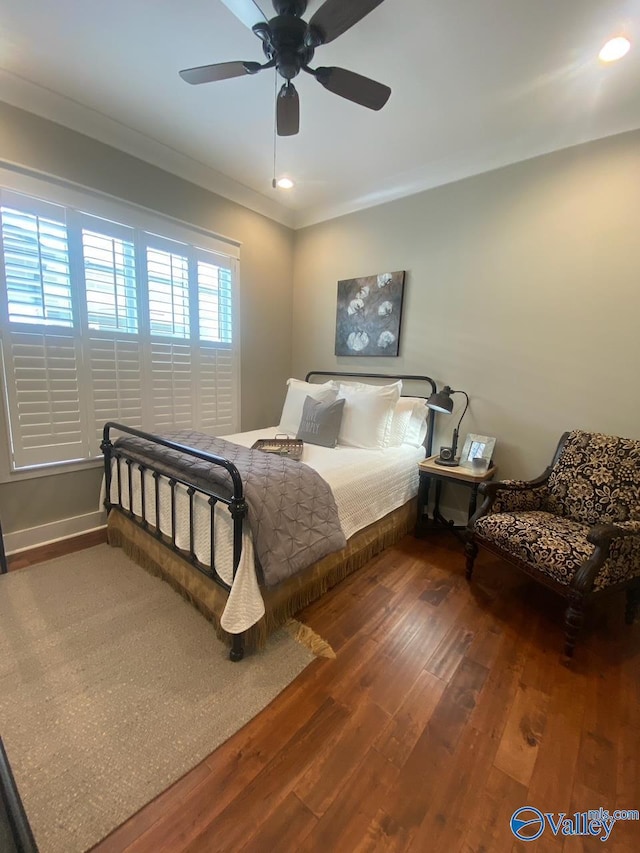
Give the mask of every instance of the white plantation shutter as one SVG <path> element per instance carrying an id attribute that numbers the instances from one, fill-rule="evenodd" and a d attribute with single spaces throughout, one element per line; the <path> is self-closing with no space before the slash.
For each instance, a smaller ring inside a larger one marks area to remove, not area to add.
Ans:
<path id="1" fill-rule="evenodd" d="M 4 321 L 2 352 L 10 414 L 10 432 L 15 467 L 24 467 L 85 458 L 88 444 L 83 432 L 78 371 L 80 355 L 77 338 L 73 331 L 72 296 L 65 208 L 3 192 L 0 213 L 2 221 L 3 280 L 7 292 L 2 314 Z"/>
<path id="2" fill-rule="evenodd" d="M 232 345 L 232 322 L 233 312 L 232 269 L 228 258 L 196 250 L 196 274 L 195 289 L 197 296 L 197 316 L 201 345 L 198 351 L 197 380 L 199 390 L 197 415 L 201 429 L 222 434 L 234 431 L 236 427 L 237 388 L 236 358 Z"/>
<path id="3" fill-rule="evenodd" d="M 149 326 L 151 334 L 149 369 L 152 397 L 152 423 L 150 428 L 158 432 L 197 425 L 195 414 L 192 367 L 192 346 L 183 339 L 190 337 L 190 325 L 189 260 L 184 251 L 186 247 L 156 238 L 146 249 L 146 268 L 149 316 Z M 170 340 L 178 337 L 180 341 Z"/>
<path id="4" fill-rule="evenodd" d="M 15 467 L 25 467 L 86 458 L 88 451 L 87 437 L 83 429 L 78 375 L 79 343 L 72 336 L 62 334 L 25 332 L 8 334 L 3 340 L 3 358 L 11 416 L 10 425 Z"/>
<path id="5" fill-rule="evenodd" d="M 11 323 L 36 323 L 43 325 L 73 326 L 71 287 L 67 233 L 64 208 L 29 198 L 21 206 L 20 198 L 11 193 L 4 193 L 0 210 L 2 221 L 2 240 L 4 260 L 4 275 L 7 292 L 7 313 Z"/>
<path id="6" fill-rule="evenodd" d="M 237 385 L 234 369 L 234 359 L 231 347 L 221 348 L 202 346 L 199 353 L 198 386 L 199 422 L 201 430 L 223 434 L 235 431 L 235 395 L 234 390 Z"/>
<path id="7" fill-rule="evenodd" d="M 138 330 L 138 322 L 135 255 L 132 230 L 119 227 L 114 224 L 102 223 L 102 232 L 108 224 L 111 232 L 107 234 L 86 228 L 82 228 L 82 246 L 86 300 L 87 324 L 90 329 L 115 330 L 136 334 Z"/>
<path id="8" fill-rule="evenodd" d="M 10 431 L 12 468 L 16 470 L 97 457 L 105 421 L 113 421 L 155 432 L 194 427 L 217 435 L 237 431 L 239 402 L 239 349 L 234 327 L 236 263 L 233 257 L 57 205 L 0 189 L 1 244 L 0 271 L 3 292 L 0 304 L 3 379 Z"/>
<path id="9" fill-rule="evenodd" d="M 151 429 L 156 432 L 191 427 L 199 428 L 195 413 L 195 398 L 198 392 L 198 386 L 194 379 L 192 369 L 192 350 L 191 345 L 155 340 L 150 345 L 151 360 L 152 424 Z"/>
<path id="10" fill-rule="evenodd" d="M 133 427 L 143 428 L 142 357 L 142 344 L 137 333 L 139 329 L 137 284 L 134 237 L 133 229 L 83 215 L 78 217 L 82 240 L 82 257 L 86 318 L 84 337 L 85 375 L 89 387 L 92 434 L 90 443 L 92 455 L 98 455 L 104 423 L 108 421 L 120 422 Z"/>
<path id="11" fill-rule="evenodd" d="M 189 299 L 189 264 L 187 256 L 153 247 L 147 247 L 147 283 L 149 302 L 149 321 L 151 333 L 170 337 L 189 338 L 190 334 Z"/>
<path id="12" fill-rule="evenodd" d="M 142 347 L 139 341 L 112 337 L 94 335 L 89 338 L 87 347 L 89 364 L 93 421 L 92 455 L 98 455 L 104 424 L 109 420 L 141 429 L 144 427 L 143 406 L 143 390 Z"/>
<path id="13" fill-rule="evenodd" d="M 147 247 L 147 266 L 150 327 L 152 333 L 150 367 L 152 382 L 152 430 L 159 431 L 191 427 L 216 433 L 231 432 L 236 428 L 237 401 L 233 391 L 237 386 L 237 376 L 234 370 L 235 354 L 232 348 L 232 269 L 228 258 L 155 238 L 152 245 Z M 178 339 L 198 334 L 200 346 L 196 349 Z"/>
<path id="14" fill-rule="evenodd" d="M 198 307 L 200 337 L 201 341 L 211 341 L 227 343 L 231 343 L 232 337 L 232 308 L 231 271 L 229 267 L 221 266 L 199 259 L 197 263 Z"/>

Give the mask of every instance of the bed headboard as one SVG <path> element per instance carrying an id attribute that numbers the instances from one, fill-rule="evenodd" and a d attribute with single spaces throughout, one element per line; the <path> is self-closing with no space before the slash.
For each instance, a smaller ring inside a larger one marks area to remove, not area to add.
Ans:
<path id="1" fill-rule="evenodd" d="M 403 393 L 402 396 L 413 396 L 427 398 L 437 391 L 436 383 L 431 377 L 416 375 L 343 372 L 337 371 L 311 371 L 306 374 L 305 381 L 310 382 L 317 377 L 329 378 L 342 377 L 354 378 L 359 380 L 374 379 L 384 380 L 390 382 L 403 380 L 403 392 L 405 391 L 404 385 L 405 381 L 420 389 L 415 393 Z M 424 442 L 427 457 L 431 455 L 434 429 L 435 412 L 429 408 L 427 418 L 427 432 Z"/>

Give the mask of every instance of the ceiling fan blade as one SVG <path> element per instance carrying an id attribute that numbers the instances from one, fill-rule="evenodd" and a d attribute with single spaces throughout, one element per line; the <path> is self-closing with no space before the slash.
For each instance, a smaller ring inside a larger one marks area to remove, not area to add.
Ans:
<path id="1" fill-rule="evenodd" d="M 261 9 L 254 0 L 222 0 L 222 2 L 244 25 L 250 29 L 259 21 L 266 21 L 266 18 Z"/>
<path id="2" fill-rule="evenodd" d="M 276 113 L 277 123 L 277 134 L 280 136 L 289 136 L 297 134 L 299 130 L 299 100 L 298 93 L 293 85 L 289 82 L 282 85 L 277 98 L 277 109 Z"/>
<path id="3" fill-rule="evenodd" d="M 181 70 L 179 74 L 182 79 L 191 84 L 198 84 L 217 81 L 246 75 L 256 73 L 261 67 L 259 63 L 238 61 L 227 62 L 208 65 Z"/>
<path id="4" fill-rule="evenodd" d="M 387 86 L 371 79 L 339 67 L 321 67 L 315 70 L 316 79 L 328 90 L 342 97 L 373 110 L 379 110 L 385 105 L 391 94 L 391 89 Z"/>
<path id="5" fill-rule="evenodd" d="M 309 21 L 309 27 L 315 29 L 321 37 L 320 43 L 329 43 L 361 20 L 383 2 L 383 0 L 352 0 L 348 3 L 343 0 L 326 0 Z"/>

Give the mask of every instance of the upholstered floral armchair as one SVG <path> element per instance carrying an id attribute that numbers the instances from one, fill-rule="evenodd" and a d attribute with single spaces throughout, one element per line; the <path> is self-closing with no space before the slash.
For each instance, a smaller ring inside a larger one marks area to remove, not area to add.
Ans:
<path id="1" fill-rule="evenodd" d="M 640 601 L 640 441 L 576 430 L 562 435 L 552 463 L 538 479 L 528 482 L 512 480 L 483 484 L 480 489 L 485 501 L 469 522 L 466 541 L 467 577 L 470 581 L 479 545 L 488 549 L 568 599 L 565 621 L 566 640 L 565 654 L 572 657 L 587 601 L 591 596 L 624 588 L 627 592 L 626 621 L 630 624 L 634 621 Z"/>

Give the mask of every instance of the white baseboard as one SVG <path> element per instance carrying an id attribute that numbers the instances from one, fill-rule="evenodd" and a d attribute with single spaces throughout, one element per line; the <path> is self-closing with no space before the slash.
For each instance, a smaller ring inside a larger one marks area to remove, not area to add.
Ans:
<path id="1" fill-rule="evenodd" d="M 64 519 L 34 527 L 4 534 L 4 540 L 5 550 L 8 555 L 82 534 L 104 527 L 106 523 L 106 511 L 97 511 L 82 515 Z"/>

